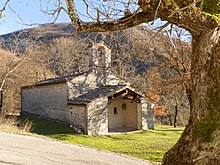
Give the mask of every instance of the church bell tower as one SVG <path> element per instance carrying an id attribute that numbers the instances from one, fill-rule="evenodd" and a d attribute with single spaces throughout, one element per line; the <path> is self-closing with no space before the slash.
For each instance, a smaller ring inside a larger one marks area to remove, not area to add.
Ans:
<path id="1" fill-rule="evenodd" d="M 111 50 L 105 45 L 103 41 L 102 41 L 98 43 L 92 43 L 90 47 L 91 47 L 91 51 L 89 63 L 89 68 L 96 74 L 97 82 L 98 85 L 106 85 L 108 75 L 109 75 L 111 67 Z"/>

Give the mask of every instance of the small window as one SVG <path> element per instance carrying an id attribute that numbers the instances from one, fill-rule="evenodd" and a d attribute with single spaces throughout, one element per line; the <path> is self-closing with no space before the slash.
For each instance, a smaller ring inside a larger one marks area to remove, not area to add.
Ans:
<path id="1" fill-rule="evenodd" d="M 127 108 L 127 106 L 124 102 L 122 105 L 122 110 L 126 110 Z"/>
<path id="2" fill-rule="evenodd" d="M 118 108 L 114 107 L 114 114 L 117 114 L 117 109 Z"/>

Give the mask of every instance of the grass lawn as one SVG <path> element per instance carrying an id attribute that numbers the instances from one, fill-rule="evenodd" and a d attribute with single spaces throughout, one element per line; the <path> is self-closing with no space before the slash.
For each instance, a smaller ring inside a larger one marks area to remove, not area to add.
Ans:
<path id="1" fill-rule="evenodd" d="M 118 134 L 114 135 L 100 136 L 90 136 L 78 134 L 74 133 L 74 130 L 70 128 L 66 125 L 62 123 L 59 123 L 42 119 L 32 117 L 27 119 L 32 121 L 33 125 L 31 133 L 34 133 L 46 136 L 46 137 L 74 144 L 78 144 L 102 150 L 105 150 L 117 153 L 139 158 L 156 162 L 161 162 L 164 154 L 170 148 L 175 144 L 184 129 L 183 127 L 174 128 L 169 126 L 165 126 L 157 125 L 154 130 L 150 130 L 133 133 Z M 25 120 L 22 117 L 21 120 Z"/>

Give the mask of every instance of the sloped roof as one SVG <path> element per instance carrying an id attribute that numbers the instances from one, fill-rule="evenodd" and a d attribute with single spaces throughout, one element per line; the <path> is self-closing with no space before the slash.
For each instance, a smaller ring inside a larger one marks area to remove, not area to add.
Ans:
<path id="1" fill-rule="evenodd" d="M 68 101 L 69 104 L 85 104 L 85 105 L 99 98 L 103 97 L 107 97 L 120 92 L 126 89 L 128 89 L 133 92 L 139 95 L 139 96 L 147 98 L 146 96 L 136 91 L 136 90 L 129 86 L 125 85 L 114 85 L 112 86 L 104 86 L 91 90 L 84 94 L 79 96 L 80 97 L 73 98 L 69 100 Z M 148 100 L 152 100 L 148 98 Z"/>
<path id="2" fill-rule="evenodd" d="M 142 97 L 146 98 L 152 102 L 154 102 L 151 98 L 147 97 L 130 86 L 125 84 L 121 85 L 111 85 L 98 87 L 94 89 L 89 90 L 84 94 L 83 94 L 78 97 L 68 100 L 68 104 L 76 104 L 80 105 L 84 104 L 85 105 L 99 98 L 103 97 L 107 97 L 120 92 L 126 89 L 128 89 L 133 92 Z M 72 80 L 70 79 L 83 75 L 88 74 L 92 71 L 87 71 L 87 72 L 69 75 L 55 78 L 52 78 L 40 81 L 35 83 L 36 84 L 25 86 L 23 86 L 22 89 L 29 88 L 37 86 L 49 85 L 65 83 L 69 80 Z"/>
<path id="3" fill-rule="evenodd" d="M 65 83 L 69 80 L 71 80 L 73 78 L 86 74 L 90 73 L 90 71 L 88 71 L 86 72 L 80 73 L 68 75 L 55 78 L 51 78 L 44 80 L 39 81 L 31 85 L 24 86 L 21 88 L 27 88 L 37 86 L 47 85 L 56 84 Z"/>
<path id="4" fill-rule="evenodd" d="M 35 83 L 34 85 L 38 85 L 53 84 L 65 82 L 70 79 L 74 78 L 75 77 L 81 76 L 82 75 L 86 73 L 76 73 L 78 74 L 73 74 L 65 76 L 54 78 L 52 78 L 40 81 Z"/>
<path id="5" fill-rule="evenodd" d="M 112 94 L 113 93 L 114 93 L 119 90 L 125 87 L 125 85 L 116 85 L 112 86 L 104 86 L 91 90 L 90 90 L 86 93 L 82 95 L 78 96 L 80 97 L 72 98 L 72 99 L 68 101 L 68 103 L 73 104 L 87 104 L 94 100 L 98 99 L 98 98 L 107 96 Z"/>

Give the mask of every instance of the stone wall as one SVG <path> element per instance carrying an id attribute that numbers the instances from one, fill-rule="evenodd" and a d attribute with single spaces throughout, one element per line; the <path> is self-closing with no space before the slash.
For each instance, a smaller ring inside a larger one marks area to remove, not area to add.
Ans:
<path id="1" fill-rule="evenodd" d="M 88 92 L 88 91 L 96 88 L 97 87 L 95 74 L 93 73 L 88 73 L 90 74 L 85 74 L 72 79 L 71 81 L 67 82 L 69 90 L 68 88 L 68 96 L 70 100 L 73 98 L 77 97 Z"/>
<path id="2" fill-rule="evenodd" d="M 129 83 L 128 83 L 123 80 L 112 74 L 108 74 L 108 75 L 106 79 L 106 85 L 129 85 Z"/>
<path id="3" fill-rule="evenodd" d="M 22 113 L 26 112 L 32 114 L 50 118 L 55 119 L 66 122 L 70 122 L 69 114 L 67 104 L 67 88 L 66 84 L 59 84 L 55 85 L 50 85 L 40 86 L 29 88 L 23 88 L 21 93 L 22 101 Z"/>
<path id="4" fill-rule="evenodd" d="M 144 99 L 141 99 L 141 103 L 142 113 L 142 128 L 143 130 L 147 130 L 148 128 L 148 118 L 147 120 L 148 116 L 148 111 L 147 107 L 149 103 Z"/>
<path id="5" fill-rule="evenodd" d="M 148 103 L 147 108 L 148 109 L 147 120 L 148 129 L 154 129 L 154 104 L 152 103 Z"/>
<path id="6" fill-rule="evenodd" d="M 88 135 L 100 134 L 104 134 L 108 133 L 108 98 L 101 98 L 92 102 L 87 105 L 88 125 L 88 129 L 87 131 Z"/>
<path id="7" fill-rule="evenodd" d="M 83 94 L 84 94 L 90 90 L 94 89 L 100 86 L 101 85 L 100 83 L 99 76 L 94 72 L 90 72 L 92 73 L 85 74 L 72 79 L 71 81 L 67 82 L 69 90 L 68 91 L 68 96 L 70 101 L 71 99 L 79 96 Z M 113 85 L 126 84 L 125 82 L 115 76 L 110 74 L 109 76 L 108 74 L 106 85 Z"/>
<path id="8" fill-rule="evenodd" d="M 69 117 L 71 121 L 70 123 L 74 126 L 82 131 L 82 132 L 87 133 L 87 110 L 85 105 L 69 105 Z"/>

